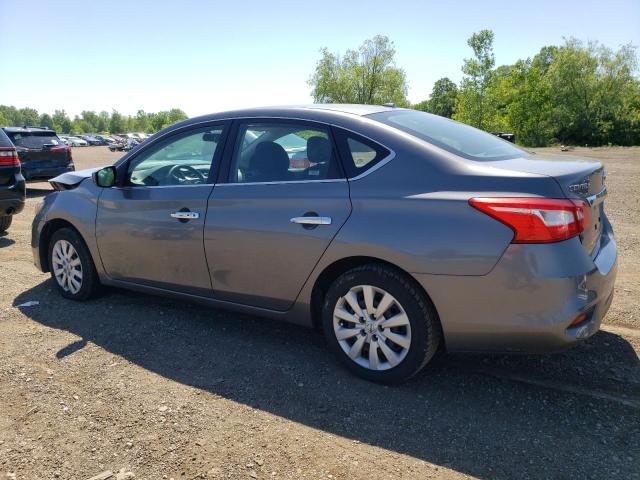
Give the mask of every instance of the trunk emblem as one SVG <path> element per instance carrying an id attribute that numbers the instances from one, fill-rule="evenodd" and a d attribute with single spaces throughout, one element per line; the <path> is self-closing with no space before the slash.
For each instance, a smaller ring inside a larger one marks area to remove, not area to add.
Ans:
<path id="1" fill-rule="evenodd" d="M 574 193 L 578 193 L 585 194 L 589 192 L 590 184 L 590 179 L 588 178 L 584 178 L 581 183 L 573 184 L 568 187 L 569 191 L 573 192 Z"/>

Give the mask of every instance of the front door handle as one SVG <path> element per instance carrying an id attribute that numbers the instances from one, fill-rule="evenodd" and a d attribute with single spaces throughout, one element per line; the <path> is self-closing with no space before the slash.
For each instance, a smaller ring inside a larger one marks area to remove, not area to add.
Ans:
<path id="1" fill-rule="evenodd" d="M 187 220 L 198 219 L 200 215 L 199 214 L 198 212 L 186 211 L 179 211 L 170 214 L 171 217 L 180 220 Z"/>
<path id="2" fill-rule="evenodd" d="M 305 225 L 331 225 L 332 221 L 331 217 L 323 216 L 303 216 L 299 217 L 294 217 L 290 219 L 290 222 L 293 223 Z"/>

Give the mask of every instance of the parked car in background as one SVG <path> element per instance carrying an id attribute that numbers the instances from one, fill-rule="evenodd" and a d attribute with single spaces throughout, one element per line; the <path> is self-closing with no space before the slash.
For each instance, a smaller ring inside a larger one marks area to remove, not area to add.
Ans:
<path id="1" fill-rule="evenodd" d="M 95 135 L 93 136 L 102 142 L 103 143 L 100 144 L 109 146 L 108 145 L 115 142 L 115 141 L 116 140 L 109 136 L 99 135 Z"/>
<path id="2" fill-rule="evenodd" d="M 22 174 L 26 180 L 49 179 L 58 175 L 75 169 L 70 147 L 63 143 L 54 130 L 42 127 L 26 127 L 4 127 L 4 131 L 16 148 L 22 166 Z"/>
<path id="3" fill-rule="evenodd" d="M 11 225 L 13 216 L 21 211 L 24 206 L 26 192 L 25 187 L 25 180 L 21 173 L 20 161 L 15 147 L 7 135 L 4 130 L 0 129 L 0 232 L 5 232 Z"/>
<path id="4" fill-rule="evenodd" d="M 102 141 L 94 136 L 90 135 L 81 135 L 80 138 L 84 139 L 90 146 L 94 146 L 103 145 Z"/>
<path id="5" fill-rule="evenodd" d="M 120 159 L 114 166 L 65 174 L 51 180 L 57 192 L 47 196 L 32 225 L 34 263 L 50 275 L 62 297 L 85 301 L 103 284 L 174 296 L 323 329 L 331 352 L 352 372 L 372 381 L 399 382 L 415 376 L 441 348 L 451 351 L 538 352 L 561 350 L 595 335 L 611 303 L 617 267 L 617 246 L 603 205 L 607 194 L 603 166 L 594 160 L 572 161 L 531 154 L 502 139 L 457 122 L 415 110 L 369 105 L 315 105 L 304 107 L 248 109 L 192 119 L 170 126 Z M 283 143 L 308 159 L 308 164 L 294 164 Z"/>
<path id="6" fill-rule="evenodd" d="M 69 144 L 68 137 L 64 135 L 58 135 L 59 138 L 63 144 L 68 146 Z"/>
<path id="7" fill-rule="evenodd" d="M 87 141 L 79 137 L 75 136 L 67 136 L 66 139 L 68 143 L 69 146 L 78 147 L 88 146 L 89 145 Z"/>

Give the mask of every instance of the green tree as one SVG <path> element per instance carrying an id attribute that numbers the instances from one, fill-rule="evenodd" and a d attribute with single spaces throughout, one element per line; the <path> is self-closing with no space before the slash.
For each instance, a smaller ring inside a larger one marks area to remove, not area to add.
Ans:
<path id="1" fill-rule="evenodd" d="M 486 97 L 487 90 L 492 79 L 492 71 L 495 64 L 493 49 L 494 33 L 486 29 L 472 35 L 467 42 L 473 51 L 474 58 L 465 59 L 462 68 L 464 75 L 459 93 L 457 97 L 455 119 L 479 128 L 484 128 L 487 109 L 491 107 Z"/>
<path id="2" fill-rule="evenodd" d="M 19 125 L 28 125 L 37 126 L 39 121 L 39 115 L 36 109 L 30 108 L 23 108 L 19 110 L 19 112 L 21 118 L 21 122 L 19 122 Z"/>
<path id="3" fill-rule="evenodd" d="M 110 119 L 109 114 L 107 111 L 101 111 L 98 115 L 97 125 L 97 129 L 96 127 L 97 132 L 102 133 L 108 132 L 109 128 L 109 123 Z"/>
<path id="4" fill-rule="evenodd" d="M 93 111 L 85 111 L 87 110 L 81 112 L 81 117 L 83 122 L 87 129 L 86 132 L 89 133 L 96 133 L 98 130 L 99 116 Z"/>
<path id="5" fill-rule="evenodd" d="M 56 131 L 56 132 L 63 133 L 67 134 L 71 132 L 72 125 L 71 121 L 64 110 L 55 110 L 55 111 L 52 117 L 53 127 Z"/>
<path id="6" fill-rule="evenodd" d="M 315 71 L 309 81 L 315 102 L 324 103 L 340 103 L 381 104 L 392 102 L 400 106 L 408 105 L 407 96 L 407 85 L 405 71 L 395 65 L 395 51 L 394 44 L 385 36 L 379 35 L 367 40 L 356 50 L 347 50 L 343 57 L 331 53 L 325 48 L 321 49 L 321 58 L 317 62 Z"/>
<path id="7" fill-rule="evenodd" d="M 553 62 L 549 66 L 547 76 L 554 106 L 552 114 L 558 138 L 565 143 L 572 143 L 598 145 L 609 142 L 626 143 L 633 141 L 634 135 L 632 119 L 637 101 L 638 80 L 633 76 L 637 69 L 637 59 L 634 47 L 627 45 L 615 52 L 595 42 L 585 44 L 575 39 L 569 39 L 558 49 Z"/>
<path id="8" fill-rule="evenodd" d="M 110 120 L 109 125 L 109 132 L 117 134 L 117 133 L 121 133 L 125 131 L 125 121 L 122 115 L 117 111 L 113 110 Z"/>
<path id="9" fill-rule="evenodd" d="M 451 118 L 455 111 L 455 107 L 458 94 L 458 89 L 455 83 L 445 76 L 435 82 L 429 99 L 414 106 L 414 108 L 432 113 L 444 117 Z"/>
<path id="10" fill-rule="evenodd" d="M 53 122 L 52 118 L 49 114 L 43 113 L 45 114 L 41 114 L 38 121 L 38 125 L 43 126 L 50 127 L 48 128 L 53 128 Z"/>

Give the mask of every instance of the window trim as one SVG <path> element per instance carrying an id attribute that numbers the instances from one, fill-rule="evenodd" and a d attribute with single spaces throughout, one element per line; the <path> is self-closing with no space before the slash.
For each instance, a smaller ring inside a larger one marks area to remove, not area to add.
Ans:
<path id="1" fill-rule="evenodd" d="M 295 184 L 314 183 L 322 183 L 345 182 L 347 178 L 337 142 L 334 134 L 332 125 L 312 120 L 289 117 L 243 117 L 241 118 L 235 118 L 229 133 L 223 164 L 216 187 L 220 186 L 265 185 Z M 232 181 L 231 172 L 235 156 L 240 144 L 239 139 L 239 135 L 242 125 L 251 123 L 262 124 L 285 124 L 289 123 L 297 125 L 303 125 L 318 129 L 326 130 L 330 141 L 332 145 L 332 149 L 340 171 L 341 177 L 332 179 L 304 180 L 290 180 L 259 182 L 238 182 Z"/>
<path id="2" fill-rule="evenodd" d="M 337 140 L 337 144 L 342 158 L 343 168 L 347 175 L 348 181 L 356 181 L 361 179 L 372 173 L 385 165 L 395 158 L 396 154 L 392 149 L 366 136 L 354 131 L 340 127 L 333 127 L 335 131 L 334 135 Z M 382 156 L 377 160 L 373 160 L 364 166 L 362 170 L 358 170 L 354 162 L 348 143 L 348 137 L 374 149 L 378 152 L 382 149 L 388 153 Z"/>
<path id="3" fill-rule="evenodd" d="M 224 160 L 223 153 L 225 149 L 230 128 L 229 121 L 223 120 L 192 124 L 168 133 L 160 137 L 137 151 L 132 152 L 132 155 L 115 164 L 117 173 L 116 183 L 114 187 L 121 189 L 160 188 L 191 187 L 201 187 L 206 186 L 210 187 L 216 184 L 218 175 Z M 153 149 L 157 147 L 162 148 L 172 142 L 175 137 L 182 136 L 187 136 L 198 131 L 205 131 L 216 127 L 221 127 L 221 136 L 212 159 L 206 183 L 189 185 L 133 185 L 128 183 L 129 165 L 142 155 L 147 154 Z"/>

